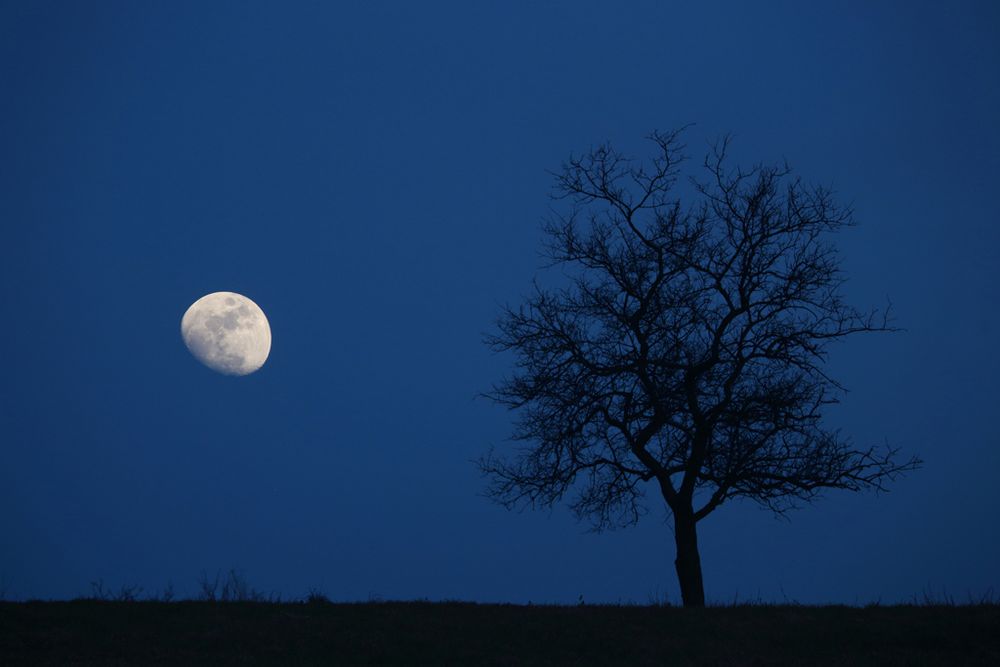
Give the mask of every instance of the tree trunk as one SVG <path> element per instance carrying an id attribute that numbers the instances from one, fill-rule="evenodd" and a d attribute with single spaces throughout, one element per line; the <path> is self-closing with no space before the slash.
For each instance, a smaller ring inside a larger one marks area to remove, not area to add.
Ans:
<path id="1" fill-rule="evenodd" d="M 700 559 L 697 542 L 696 524 L 692 511 L 679 511 L 674 509 L 674 533 L 677 552 L 675 564 L 680 586 L 683 605 L 687 607 L 701 607 L 705 606 L 705 600 Z"/>

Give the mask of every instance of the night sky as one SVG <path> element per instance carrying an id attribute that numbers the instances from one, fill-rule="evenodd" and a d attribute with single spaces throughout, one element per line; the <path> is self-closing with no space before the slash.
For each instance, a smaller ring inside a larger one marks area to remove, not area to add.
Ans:
<path id="1" fill-rule="evenodd" d="M 678 600 L 672 539 L 662 500 L 651 487 L 649 515 L 636 527 L 594 535 L 567 510 L 508 512 L 482 496 L 487 484 L 472 462 L 490 448 L 507 448 L 514 415 L 478 396 L 513 369 L 513 357 L 491 352 L 482 342 L 505 303 L 517 304 L 543 272 L 541 221 L 549 210 L 552 175 L 564 159 L 607 140 L 635 156 L 649 155 L 644 135 L 694 122 L 685 139 L 695 158 L 724 131 L 734 133 L 733 157 L 744 164 L 785 159 L 805 180 L 833 187 L 860 224 L 838 235 L 850 301 L 861 308 L 892 302 L 901 333 L 859 336 L 834 347 L 828 370 L 852 390 L 827 417 L 862 445 L 888 443 L 926 462 L 882 496 L 833 492 L 782 521 L 749 502 L 726 505 L 698 526 L 708 601 L 892 602 L 945 593 L 962 600 L 1000 589 L 998 384 L 1000 325 L 1000 219 L 1000 8 L 996 3 L 699 3 L 23 2 L 0 2 L 0 511 L 0 589 L 9 598 L 68 598 L 91 593 L 91 581 L 195 596 L 200 574 L 236 569 L 257 589 L 295 599 L 316 588 L 335 600 L 413 599 L 559 603 Z M 246 378 L 218 375 L 195 361 L 180 339 L 180 318 L 195 299 L 221 289 L 247 295 L 265 310 L 274 333 L 270 359 Z"/>

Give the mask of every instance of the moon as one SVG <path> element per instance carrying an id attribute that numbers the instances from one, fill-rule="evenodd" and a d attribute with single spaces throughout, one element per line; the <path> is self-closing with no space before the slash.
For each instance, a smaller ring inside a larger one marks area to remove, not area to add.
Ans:
<path id="1" fill-rule="evenodd" d="M 196 359 L 209 368 L 222 374 L 241 376 L 250 374 L 259 369 L 268 357 L 271 345 L 271 332 L 267 318 L 259 306 L 247 297 L 233 292 L 220 291 L 208 294 L 195 301 L 186 311 L 181 321 L 181 335 L 187 347 Z"/>

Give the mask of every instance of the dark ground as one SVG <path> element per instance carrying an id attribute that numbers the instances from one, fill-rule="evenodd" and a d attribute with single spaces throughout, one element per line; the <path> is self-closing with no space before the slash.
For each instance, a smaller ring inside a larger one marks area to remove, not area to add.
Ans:
<path id="1" fill-rule="evenodd" d="M 827 607 L 748 605 L 691 610 L 656 606 L 528 606 L 415 602 L 383 602 L 356 604 L 180 601 L 176 602 L 87 600 L 63 602 L 0 602 L 0 665 L 233 664 L 458 664 L 519 665 L 523 664 L 680 665 L 1000 665 L 1000 605 Z"/>

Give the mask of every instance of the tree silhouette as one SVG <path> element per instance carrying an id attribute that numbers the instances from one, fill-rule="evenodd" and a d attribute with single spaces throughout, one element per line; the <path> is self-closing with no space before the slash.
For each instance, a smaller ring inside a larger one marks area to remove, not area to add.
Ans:
<path id="1" fill-rule="evenodd" d="M 727 166 L 728 137 L 708 151 L 701 178 L 679 181 L 685 158 L 678 131 L 651 134 L 656 153 L 649 161 L 635 162 L 606 144 L 567 162 L 556 176 L 556 198 L 570 205 L 546 221 L 547 255 L 553 267 L 562 267 L 562 286 L 546 289 L 538 286 L 519 308 L 506 307 L 487 343 L 497 350 L 516 353 L 516 371 L 487 395 L 518 412 L 514 437 L 525 445 L 510 457 L 488 453 L 478 464 L 490 479 L 489 494 L 507 507 L 552 505 L 570 494 L 572 509 L 599 529 L 636 522 L 645 509 L 642 502 L 647 481 L 655 484 L 673 516 L 677 572 L 684 606 L 703 606 L 704 592 L 695 525 L 729 499 L 750 498 L 780 514 L 828 488 L 884 490 L 884 483 L 921 464 L 917 458 L 898 463 L 895 448 L 855 448 L 847 438 L 820 423 L 824 406 L 837 402 L 844 388 L 823 370 L 828 343 L 859 332 L 891 331 L 888 308 L 859 311 L 843 301 L 838 256 L 827 236 L 852 222 L 851 211 L 834 203 L 830 190 L 805 185 L 784 166 L 758 165 L 747 171 Z M 695 203 L 683 205 L 676 191 L 684 188 Z"/>

